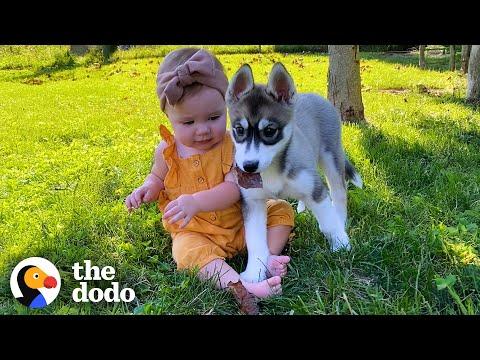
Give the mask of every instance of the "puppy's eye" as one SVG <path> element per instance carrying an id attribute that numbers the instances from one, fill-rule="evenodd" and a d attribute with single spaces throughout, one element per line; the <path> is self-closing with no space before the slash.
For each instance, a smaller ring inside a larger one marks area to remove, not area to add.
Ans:
<path id="1" fill-rule="evenodd" d="M 236 127 L 235 128 L 235 129 L 237 136 L 244 136 L 245 132 L 245 129 L 243 127 L 239 126 L 238 126 Z"/>
<path id="2" fill-rule="evenodd" d="M 278 130 L 278 129 L 268 126 L 264 129 L 263 130 L 263 135 L 268 138 L 275 136 Z"/>

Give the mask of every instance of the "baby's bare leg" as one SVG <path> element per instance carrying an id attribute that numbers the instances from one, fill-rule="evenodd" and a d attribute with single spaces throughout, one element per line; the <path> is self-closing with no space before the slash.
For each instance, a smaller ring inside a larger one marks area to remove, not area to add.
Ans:
<path id="1" fill-rule="evenodd" d="M 214 279 L 217 288 L 223 289 L 227 288 L 229 282 L 235 283 L 240 280 L 240 275 L 222 259 L 215 259 L 200 269 L 198 276 L 202 280 Z M 280 294 L 282 290 L 281 285 L 281 280 L 280 276 L 273 276 L 265 280 L 257 283 L 249 283 L 242 280 L 242 283 L 248 291 L 258 297 L 263 298 L 269 297 L 275 295 Z"/>
<path id="2" fill-rule="evenodd" d="M 267 235 L 268 245 L 271 255 L 267 261 L 267 268 L 271 276 L 285 276 L 287 272 L 287 265 L 291 258 L 287 256 L 279 256 L 287 243 L 292 227 L 287 225 L 278 225 L 267 228 Z"/>
<path id="3" fill-rule="evenodd" d="M 292 227 L 287 225 L 278 225 L 267 228 L 267 235 L 268 245 L 271 255 L 280 255 L 288 241 L 290 233 L 291 233 Z"/>

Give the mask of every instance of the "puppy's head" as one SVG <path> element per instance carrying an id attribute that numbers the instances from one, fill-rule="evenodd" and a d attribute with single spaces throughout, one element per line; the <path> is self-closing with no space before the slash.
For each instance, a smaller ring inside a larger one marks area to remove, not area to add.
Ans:
<path id="1" fill-rule="evenodd" d="M 275 63 L 271 71 L 267 85 L 255 84 L 250 66 L 245 64 L 236 72 L 229 84 L 226 95 L 226 101 L 231 123 L 232 135 L 235 146 L 235 158 L 237 165 L 245 172 L 263 172 L 282 151 L 289 142 L 293 132 L 293 106 L 296 91 L 293 80 L 285 68 L 281 63 Z"/>

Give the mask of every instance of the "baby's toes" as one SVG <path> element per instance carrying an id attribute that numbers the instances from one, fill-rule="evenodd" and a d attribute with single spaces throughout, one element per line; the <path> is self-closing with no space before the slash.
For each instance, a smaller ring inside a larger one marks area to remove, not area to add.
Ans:
<path id="1" fill-rule="evenodd" d="M 276 268 L 277 271 L 279 272 L 283 272 L 287 270 L 287 266 L 284 264 L 279 264 Z"/>
<path id="2" fill-rule="evenodd" d="M 272 293 L 277 295 L 282 293 L 282 286 L 280 285 L 276 285 L 271 289 Z"/>

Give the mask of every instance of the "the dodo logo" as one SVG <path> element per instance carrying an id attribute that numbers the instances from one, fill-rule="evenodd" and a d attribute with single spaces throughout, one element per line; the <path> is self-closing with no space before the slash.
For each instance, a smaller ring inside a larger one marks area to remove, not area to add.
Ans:
<path id="1" fill-rule="evenodd" d="M 61 284 L 60 274 L 54 265 L 49 261 L 40 257 L 32 257 L 21 261 L 14 269 L 10 278 L 10 284 L 12 292 L 16 299 L 24 305 L 32 309 L 36 309 L 43 308 L 54 300 L 58 295 L 60 290 Z"/>

